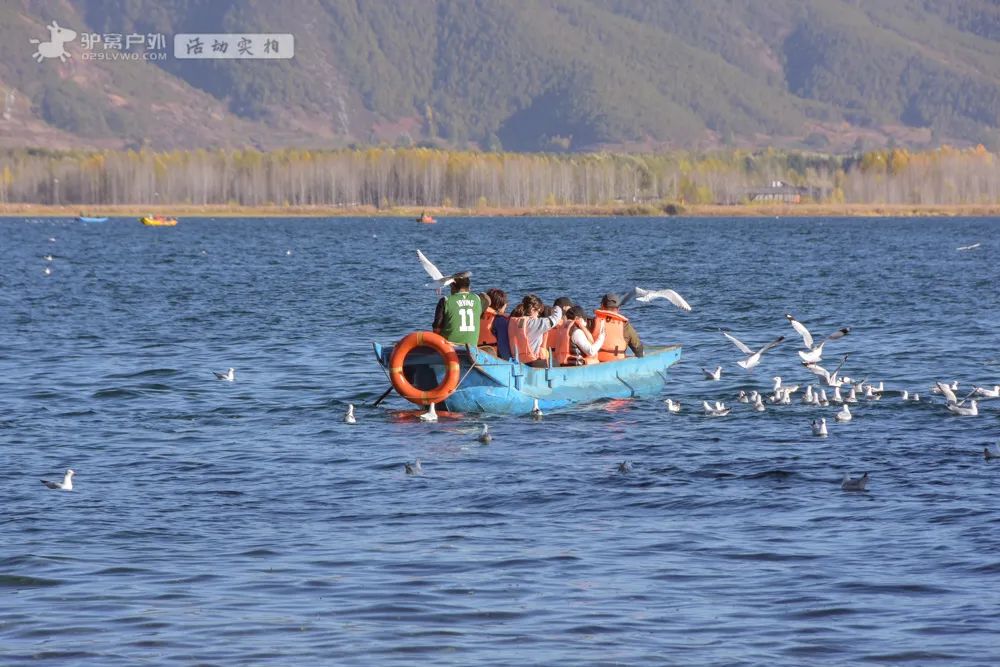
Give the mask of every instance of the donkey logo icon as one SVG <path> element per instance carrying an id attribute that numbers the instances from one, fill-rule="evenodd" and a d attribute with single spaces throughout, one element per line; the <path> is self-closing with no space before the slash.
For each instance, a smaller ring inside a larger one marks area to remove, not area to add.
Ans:
<path id="1" fill-rule="evenodd" d="M 29 39 L 30 43 L 38 45 L 37 50 L 32 56 L 39 63 L 48 58 L 59 58 L 61 62 L 65 62 L 67 58 L 72 56 L 65 50 L 64 45 L 77 37 L 77 33 L 71 29 L 60 27 L 54 19 L 51 25 L 46 26 L 50 33 L 50 40 L 46 42 L 42 42 L 36 39 Z"/>

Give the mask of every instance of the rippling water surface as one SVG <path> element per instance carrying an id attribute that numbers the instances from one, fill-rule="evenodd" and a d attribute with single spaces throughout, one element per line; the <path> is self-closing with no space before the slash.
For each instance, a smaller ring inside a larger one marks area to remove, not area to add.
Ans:
<path id="1" fill-rule="evenodd" d="M 998 664 L 1000 651 L 995 629 L 1000 600 L 999 462 L 984 462 L 983 446 L 1000 440 L 1000 401 L 983 403 L 979 418 L 950 417 L 940 399 L 904 405 L 895 394 L 857 405 L 851 424 L 831 424 L 829 439 L 812 438 L 809 420 L 836 412 L 794 404 L 755 414 L 739 403 L 725 419 L 699 415 L 701 399 L 731 401 L 738 389 L 768 389 L 775 373 L 796 384 L 812 380 L 793 355 L 799 341 L 782 316 L 791 311 L 819 336 L 852 325 L 852 335 L 827 346 L 827 362 L 850 352 L 846 374 L 929 395 L 933 379 L 960 380 L 963 388 L 1000 383 L 1000 236 L 996 219 L 566 220 L 444 220 L 433 226 L 384 219 L 184 220 L 176 228 L 154 229 L 123 218 L 101 225 L 18 219 L 0 220 L 0 665 L 586 664 Z M 646 343 L 683 343 L 684 353 L 663 396 L 593 405 L 534 420 L 487 416 L 495 440 L 487 447 L 475 441 L 478 417 L 415 424 L 408 404 L 397 398 L 369 407 L 387 385 L 369 346 L 429 325 L 436 298 L 414 256 L 418 246 L 445 271 L 473 270 L 475 287 L 501 286 L 513 295 L 536 291 L 548 302 L 565 293 L 593 307 L 601 293 L 634 285 L 675 288 L 695 307 L 688 315 L 668 305 L 636 306 L 629 312 Z M 722 325 L 753 346 L 788 335 L 752 375 L 735 366 L 739 352 L 716 332 Z M 69 466 L 77 471 L 73 493 L 46 490 L 37 479 L 58 477 Z M 840 491 L 843 473 L 873 477 L 867 494 Z M 703 381 L 700 366 L 724 365 L 722 382 Z M 682 400 L 682 414 L 668 416 L 660 401 L 667 396 Z M 216 382 L 210 372 L 236 367 L 236 383 Z M 358 405 L 358 425 L 341 423 L 347 402 Z M 405 476 L 403 463 L 421 458 L 424 475 Z"/>

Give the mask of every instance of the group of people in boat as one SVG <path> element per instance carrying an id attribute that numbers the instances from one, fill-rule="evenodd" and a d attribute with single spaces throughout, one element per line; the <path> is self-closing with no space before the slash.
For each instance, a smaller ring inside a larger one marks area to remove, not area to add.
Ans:
<path id="1" fill-rule="evenodd" d="M 451 294 L 438 300 L 432 330 L 455 344 L 475 345 L 503 359 L 517 358 L 521 363 L 536 367 L 559 366 L 578 366 L 613 361 L 625 358 L 628 349 L 637 357 L 643 357 L 643 345 L 634 328 L 619 310 L 621 298 L 613 293 L 605 294 L 592 316 L 581 306 L 568 297 L 559 297 L 551 306 L 545 305 L 536 294 L 528 294 L 508 313 L 508 295 L 502 290 L 494 287 L 480 294 L 471 293 L 470 273 L 456 273 L 450 286 Z"/>

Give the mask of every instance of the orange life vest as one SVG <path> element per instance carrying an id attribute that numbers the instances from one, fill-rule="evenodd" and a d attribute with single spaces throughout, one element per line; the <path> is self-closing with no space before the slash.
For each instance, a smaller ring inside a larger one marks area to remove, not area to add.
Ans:
<path id="1" fill-rule="evenodd" d="M 597 356 L 589 357 L 584 357 L 582 351 L 572 343 L 572 336 L 576 322 L 572 320 L 564 320 L 561 324 L 550 330 L 550 345 L 554 351 L 554 363 L 561 366 L 571 366 L 584 365 L 598 362 Z M 579 328 L 591 339 L 591 333 L 584 328 Z"/>
<path id="2" fill-rule="evenodd" d="M 598 354 L 598 358 L 600 362 L 612 361 L 625 358 L 627 346 L 627 341 L 624 334 L 624 330 L 629 321 L 626 317 L 616 312 L 597 309 L 595 312 L 594 325 L 591 331 L 592 336 L 596 338 L 602 321 L 605 325 L 605 340 Z"/>
<path id="3" fill-rule="evenodd" d="M 548 358 L 548 352 L 544 345 L 541 345 L 537 351 L 530 350 L 526 330 L 527 322 L 533 318 L 525 317 L 509 317 L 508 332 L 509 341 L 512 357 L 516 354 L 521 364 L 528 364 L 537 360 Z"/>
<path id="4" fill-rule="evenodd" d="M 478 345 L 491 345 L 496 346 L 497 340 L 491 330 L 494 319 L 497 314 L 496 310 L 490 307 L 484 311 L 481 318 Z"/>

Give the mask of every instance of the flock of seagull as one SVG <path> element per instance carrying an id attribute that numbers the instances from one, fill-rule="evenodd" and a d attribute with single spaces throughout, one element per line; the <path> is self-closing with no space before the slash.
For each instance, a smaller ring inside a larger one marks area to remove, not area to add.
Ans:
<path id="1" fill-rule="evenodd" d="M 811 383 L 806 386 L 801 399 L 803 404 L 819 407 L 841 406 L 833 417 L 840 424 L 854 419 L 849 406 L 862 400 L 878 401 L 887 393 L 881 380 L 877 386 L 865 380 L 856 381 L 840 372 L 850 356 L 845 354 L 832 372 L 820 365 L 825 345 L 850 334 L 851 327 L 840 328 L 817 342 L 805 325 L 789 313 L 784 316 L 802 340 L 804 348 L 797 352 L 803 366 L 833 391 L 829 395 L 822 385 L 815 390 Z M 979 399 L 1000 399 L 1000 384 L 990 388 L 975 386 L 964 398 L 958 399 L 959 382 L 936 382 L 930 392 L 944 397 L 946 410 L 957 416 L 977 416 Z M 719 330 L 745 357 L 736 362 L 739 367 L 751 371 L 760 364 L 763 355 L 785 341 L 786 336 L 778 336 L 755 350 L 726 330 Z M 622 305 L 633 300 L 646 303 L 663 298 L 687 313 L 692 308 L 681 295 L 672 289 L 652 290 L 635 287 L 623 296 Z M 439 291 L 458 277 L 472 275 L 467 271 L 445 276 L 418 248 L 418 260 L 432 280 L 431 286 Z M 802 386 L 784 384 L 781 376 L 774 376 L 772 391 L 766 398 L 771 405 L 789 405 Z M 748 392 L 741 390 L 736 397 L 737 402 L 747 404 L 756 412 L 766 412 L 765 394 L 754 390 Z M 866 471 L 861 477 L 853 478 L 845 474 L 840 487 L 846 491 L 865 491 L 871 478 Z M 703 413 L 709 417 L 725 417 L 733 410 L 723 402 L 702 400 Z M 47 489 L 72 491 L 74 470 L 68 468 L 61 482 L 40 480 Z M 826 418 L 821 416 L 811 422 L 812 435 L 826 438 L 829 434 Z M 419 475 L 424 473 L 420 459 L 403 464 L 406 475 Z M 721 381 L 723 368 L 721 364 L 712 370 L 701 368 L 707 381 Z M 1000 442 L 983 448 L 985 460 L 1000 459 Z M 426 411 L 418 416 L 421 422 L 438 422 L 435 405 L 431 403 Z M 487 424 L 483 423 L 476 437 L 481 444 L 489 444 L 493 437 Z M 225 372 L 212 371 L 218 381 L 235 382 L 235 369 L 231 367 Z M 666 397 L 664 404 L 669 414 L 681 413 L 681 402 Z M 921 402 L 920 394 L 901 390 L 898 397 L 904 402 Z M 348 404 L 343 420 L 347 424 L 357 424 L 354 404 Z M 539 421 L 544 414 L 535 398 L 530 416 Z M 617 468 L 619 473 L 626 474 L 632 471 L 631 461 L 622 461 Z M 974 250 L 981 245 L 977 243 L 957 250 Z M 43 258 L 49 263 L 55 258 L 49 253 Z M 51 270 L 47 265 L 43 273 L 50 276 Z"/>

